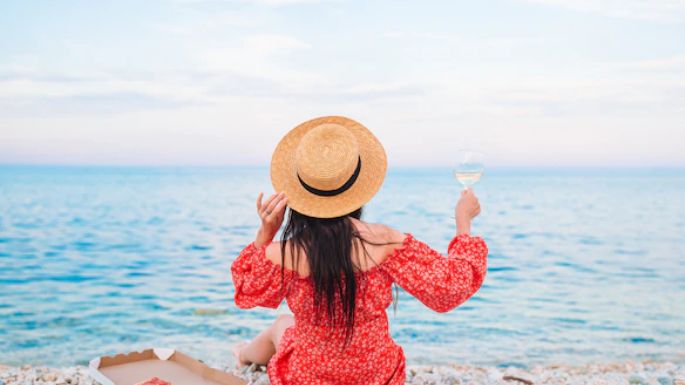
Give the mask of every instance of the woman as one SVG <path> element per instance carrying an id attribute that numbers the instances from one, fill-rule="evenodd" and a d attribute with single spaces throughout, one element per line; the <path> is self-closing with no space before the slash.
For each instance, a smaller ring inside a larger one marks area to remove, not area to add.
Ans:
<path id="1" fill-rule="evenodd" d="M 447 258 L 414 237 L 381 224 L 364 223 L 361 219 L 362 207 L 380 189 L 387 167 L 385 151 L 374 135 L 361 124 L 343 117 L 323 117 L 308 121 L 291 130 L 279 143 L 272 157 L 271 168 L 272 184 L 277 192 L 263 203 L 261 193 L 257 200 L 257 210 L 262 222 L 255 240 L 243 249 L 231 266 L 236 305 L 241 308 L 262 307 L 277 308 L 285 297 L 294 316 L 283 315 L 250 342 L 236 346 L 235 353 L 240 364 L 256 363 L 266 365 L 271 384 L 403 384 L 405 380 L 405 360 L 402 348 L 393 341 L 389 333 L 386 309 L 392 301 L 391 286 L 394 282 L 436 312 L 447 312 L 465 301 L 480 288 L 486 273 L 487 246 L 482 238 L 470 236 L 470 223 L 480 212 L 479 202 L 471 190 L 463 191 L 455 209 L 457 232 L 449 244 Z M 283 223 L 286 207 L 291 208 L 280 242 L 272 240 Z"/>

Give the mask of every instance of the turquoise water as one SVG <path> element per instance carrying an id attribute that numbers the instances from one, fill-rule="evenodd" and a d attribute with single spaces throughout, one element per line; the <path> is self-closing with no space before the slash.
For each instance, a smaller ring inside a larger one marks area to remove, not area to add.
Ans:
<path id="1" fill-rule="evenodd" d="M 233 305 L 229 269 L 233 257 L 253 238 L 258 220 L 254 212 L 254 200 L 259 191 L 269 191 L 268 170 L 261 168 L 96 168 L 0 167 L 0 364 L 81 365 L 96 356 L 152 346 L 174 347 L 218 366 L 232 360 L 229 347 L 237 341 L 253 337 L 275 317 L 273 310 L 239 310 Z M 578 363 L 647 358 L 685 360 L 685 172 L 610 171 L 499 171 L 490 171 L 476 187 L 484 209 L 474 228 L 490 245 L 489 272 L 482 290 L 463 306 L 448 314 L 435 314 L 402 292 L 396 313 L 389 309 L 393 337 L 402 345 L 411 364 L 456 362 L 497 365 L 528 365 L 532 363 Z M 458 188 L 448 170 L 391 170 L 381 191 L 366 208 L 365 220 L 385 223 L 415 235 L 443 252 L 454 230 L 451 217 Z"/>

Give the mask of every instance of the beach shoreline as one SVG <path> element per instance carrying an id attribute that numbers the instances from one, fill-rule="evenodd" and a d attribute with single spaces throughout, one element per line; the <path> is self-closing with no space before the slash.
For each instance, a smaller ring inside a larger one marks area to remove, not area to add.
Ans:
<path id="1" fill-rule="evenodd" d="M 416 385 L 467 384 L 510 385 L 554 384 L 639 385 L 685 385 L 685 362 L 680 363 L 645 360 L 646 361 L 626 361 L 606 364 L 568 365 L 537 365 L 527 369 L 512 367 L 502 368 L 491 366 L 480 366 L 456 364 L 452 365 L 407 365 L 407 384 Z M 64 368 L 54 368 L 26 365 L 18 367 L 0 365 L 0 385 L 17 385 L 21 384 L 46 385 L 93 385 L 98 384 L 89 377 L 87 368 L 83 366 L 76 366 Z M 263 367 L 252 366 L 241 370 L 223 369 L 246 380 L 252 385 L 270 384 Z"/>

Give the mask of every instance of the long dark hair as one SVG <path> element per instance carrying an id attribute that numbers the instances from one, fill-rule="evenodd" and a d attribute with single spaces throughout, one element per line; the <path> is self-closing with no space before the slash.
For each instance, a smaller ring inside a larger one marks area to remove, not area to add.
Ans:
<path id="1" fill-rule="evenodd" d="M 376 244 L 363 239 L 353 224 L 350 218 L 361 219 L 362 207 L 360 208 L 346 215 L 333 218 L 319 218 L 311 217 L 290 209 L 287 223 L 281 235 L 281 261 L 282 285 L 284 274 L 286 244 L 289 242 L 293 269 L 297 269 L 301 251 L 306 255 L 310 273 L 308 278 L 312 280 L 314 288 L 314 312 L 317 318 L 321 313 L 327 314 L 328 325 L 334 329 L 343 328 L 345 345 L 351 341 L 355 319 L 355 307 L 358 287 L 352 255 L 357 252 L 360 244 L 365 255 L 369 255 L 363 243 Z M 336 297 L 341 303 L 340 313 L 336 307 Z M 355 238 L 362 242 L 354 242 Z"/>

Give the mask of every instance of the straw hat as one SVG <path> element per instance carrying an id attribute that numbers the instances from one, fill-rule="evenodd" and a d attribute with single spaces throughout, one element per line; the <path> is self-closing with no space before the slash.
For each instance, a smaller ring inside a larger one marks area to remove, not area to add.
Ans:
<path id="1" fill-rule="evenodd" d="M 289 207 L 308 216 L 323 218 L 339 217 L 354 211 L 369 201 L 379 189 L 384 179 L 387 167 L 387 159 L 384 149 L 379 141 L 366 127 L 351 119 L 340 116 L 326 116 L 307 121 L 299 125 L 286 134 L 277 145 L 271 160 L 271 179 L 275 191 L 284 191 L 287 197 Z"/>

